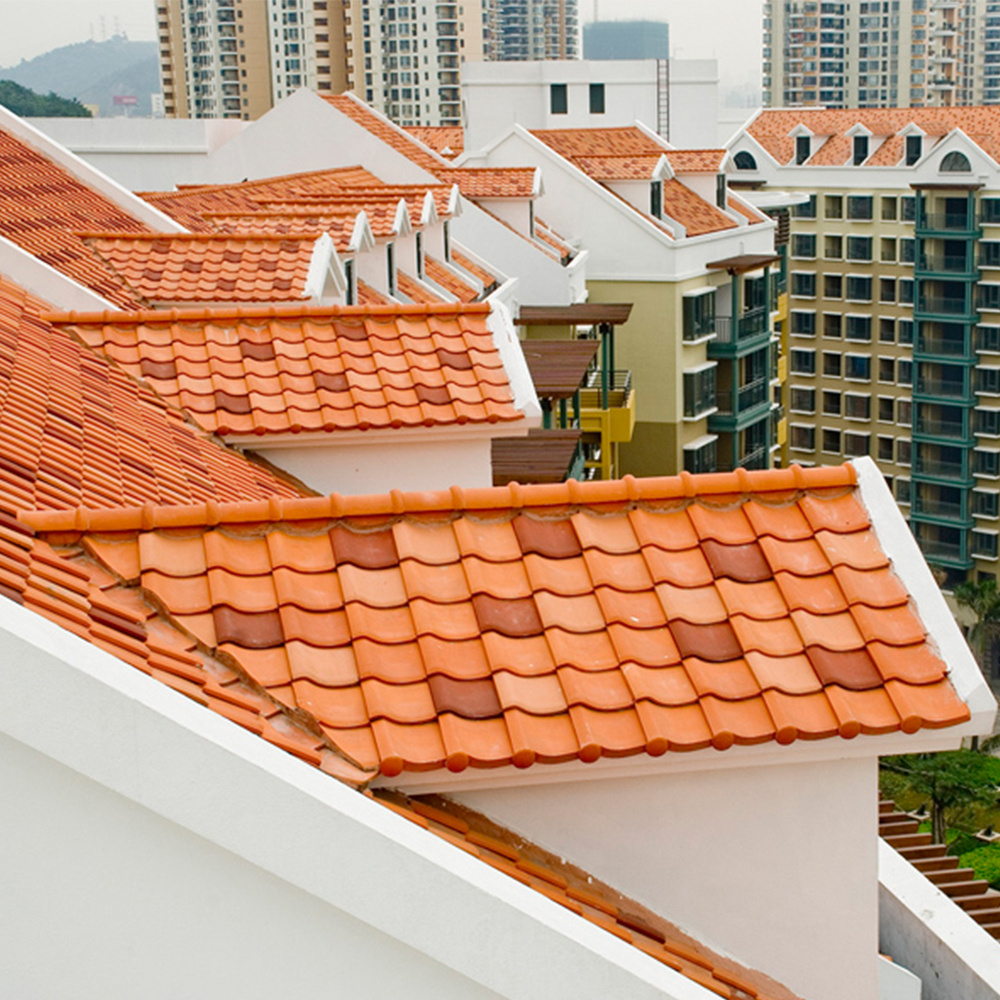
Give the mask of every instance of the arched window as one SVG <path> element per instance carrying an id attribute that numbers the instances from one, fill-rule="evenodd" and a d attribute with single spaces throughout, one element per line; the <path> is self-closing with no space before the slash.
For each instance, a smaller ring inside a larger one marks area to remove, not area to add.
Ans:
<path id="1" fill-rule="evenodd" d="M 757 170 L 757 164 L 753 155 L 746 151 L 740 151 L 735 154 L 734 159 L 734 164 L 737 170 Z"/>
<path id="2" fill-rule="evenodd" d="M 971 172 L 971 164 L 969 160 L 963 153 L 956 151 L 952 151 L 945 156 L 942 161 L 940 167 L 940 172 Z"/>

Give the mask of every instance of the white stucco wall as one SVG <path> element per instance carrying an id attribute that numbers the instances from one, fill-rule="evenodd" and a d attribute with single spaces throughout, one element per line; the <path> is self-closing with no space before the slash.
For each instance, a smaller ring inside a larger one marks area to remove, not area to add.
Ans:
<path id="1" fill-rule="evenodd" d="M 671 143 L 680 148 L 715 148 L 718 144 L 720 111 L 719 104 L 719 73 L 717 60 L 671 60 L 669 64 L 670 121 L 669 138 Z M 643 121 L 652 127 L 654 123 Z"/>
<path id="2" fill-rule="evenodd" d="M 675 923 L 709 945 L 771 975 L 809 1000 L 875 1000 L 878 995 L 878 936 L 876 762 L 873 758 L 704 770 L 683 773 L 459 792 L 454 797 L 576 864 Z"/>
<path id="3" fill-rule="evenodd" d="M 276 996 L 386 998 L 494 1000 L 499 995 L 275 876 L 9 738 L 0 735 L 0 800 L 7 804 L 0 828 L 0 993 L 14 1000 L 117 1000 L 239 997 L 243 1000 L 272 1000 Z M 233 823 L 253 824 L 253 815 L 233 816 Z"/>
<path id="4" fill-rule="evenodd" d="M 326 436 L 325 446 L 271 447 L 258 441 L 247 441 L 246 446 L 320 493 L 362 494 L 385 493 L 397 488 L 404 491 L 446 489 L 453 485 L 469 488 L 492 486 L 491 442 L 488 436 L 469 438 L 449 435 L 445 429 L 437 441 L 424 434 L 418 442 L 405 432 L 380 432 L 367 438 L 359 431 L 360 441 L 351 445 L 339 445 Z M 379 441 L 387 435 L 401 438 L 399 442 Z M 511 428 L 510 437 L 525 432 Z"/>

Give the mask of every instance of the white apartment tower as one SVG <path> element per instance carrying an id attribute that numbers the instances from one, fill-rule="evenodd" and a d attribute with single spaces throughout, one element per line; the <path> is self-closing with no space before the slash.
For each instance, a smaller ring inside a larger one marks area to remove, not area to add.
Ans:
<path id="1" fill-rule="evenodd" d="M 955 106 L 1000 103 L 1000 2 L 996 0 L 764 0 L 764 102 L 766 106 L 887 107 Z"/>
<path id="2" fill-rule="evenodd" d="M 580 29 L 577 0 L 482 0 L 484 31 L 486 37 L 485 56 L 490 61 L 524 61 L 580 59 Z"/>

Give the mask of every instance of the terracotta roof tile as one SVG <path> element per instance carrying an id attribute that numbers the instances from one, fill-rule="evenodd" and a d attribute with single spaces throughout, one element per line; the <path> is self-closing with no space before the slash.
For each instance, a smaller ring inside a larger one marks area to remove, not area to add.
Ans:
<path id="1" fill-rule="evenodd" d="M 462 128 L 458 126 L 405 126 L 403 130 L 442 157 L 454 158 L 460 155 L 464 150 L 464 133 Z"/>
<path id="2" fill-rule="evenodd" d="M 227 237 L 203 234 L 162 235 L 94 234 L 85 237 L 87 242 L 114 271 L 145 301 L 166 303 L 294 301 L 305 298 L 305 286 L 315 246 L 315 237 L 292 235 L 241 234 Z"/>
<path id="3" fill-rule="evenodd" d="M 222 435 L 277 434 L 522 420 L 523 414 L 514 408 L 507 375 L 486 323 L 489 306 L 439 304 L 316 308 L 263 307 L 242 309 L 93 314 L 54 314 L 54 320 L 152 386 L 166 401 L 184 408 L 205 430 Z"/>
<path id="4" fill-rule="evenodd" d="M 145 588 L 172 617 L 212 648 L 222 649 L 289 711 L 307 712 L 337 748 L 360 767 L 392 776 L 404 770 L 555 763 L 578 759 L 856 735 L 955 724 L 968 716 L 876 539 L 847 467 L 425 494 L 247 503 L 220 507 L 23 515 L 34 528 L 85 540 L 102 559 L 104 532 L 115 532 L 115 564 L 136 567 Z M 345 668 L 323 681 L 320 651 L 338 650 Z M 312 685 L 290 688 L 280 649 Z M 793 541 L 775 537 L 787 525 Z"/>
<path id="5" fill-rule="evenodd" d="M 897 166 L 903 158 L 904 145 L 897 133 L 912 123 L 920 127 L 933 145 L 955 129 L 960 129 L 974 141 L 990 156 L 1000 157 L 1000 147 L 996 139 L 1000 125 L 1000 109 L 993 107 L 951 107 L 941 108 L 813 109 L 764 110 L 751 122 L 748 132 L 780 165 L 790 164 L 794 157 L 794 140 L 790 134 L 799 124 L 805 124 L 821 142 L 816 144 L 808 165 L 843 165 L 850 160 L 851 146 L 847 133 L 859 123 L 865 126 L 880 143 L 865 164 L 871 166 Z"/>
<path id="6" fill-rule="evenodd" d="M 522 199 L 530 199 L 535 195 L 538 172 L 536 167 L 464 167 L 466 168 L 436 169 L 435 174 L 447 183 L 457 185 L 462 194 L 471 199 L 509 198 Z"/>
<path id="7" fill-rule="evenodd" d="M 0 130 L 0 171 L 4 179 L 0 191 L 0 234 L 44 262 L 117 305 L 129 307 L 137 303 L 136 295 L 119 276 L 112 272 L 74 232 L 80 228 L 118 230 L 137 233 L 149 232 L 148 227 L 35 149 L 8 132 Z"/>
<path id="8" fill-rule="evenodd" d="M 44 321 L 45 305 L 14 285 L 0 280 L 0 506 L 9 509 L 97 507 L 151 503 L 175 504 L 301 495 L 300 489 L 207 438 L 140 381 Z"/>
<path id="9" fill-rule="evenodd" d="M 425 257 L 425 270 L 426 276 L 442 288 L 454 295 L 459 301 L 469 303 L 477 301 L 480 297 L 479 291 L 470 284 L 464 281 L 452 270 L 432 257 Z M 453 259 L 471 273 L 476 273 L 471 270 L 471 262 L 462 263 L 453 252 Z"/>

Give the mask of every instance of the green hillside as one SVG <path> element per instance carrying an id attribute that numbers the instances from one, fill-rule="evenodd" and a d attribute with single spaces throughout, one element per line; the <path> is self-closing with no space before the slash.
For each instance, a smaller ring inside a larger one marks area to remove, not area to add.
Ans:
<path id="1" fill-rule="evenodd" d="M 0 79 L 0 105 L 23 117 L 90 117 L 90 113 L 79 101 L 65 99 L 53 93 L 46 95 L 39 94 L 12 81 Z"/>

